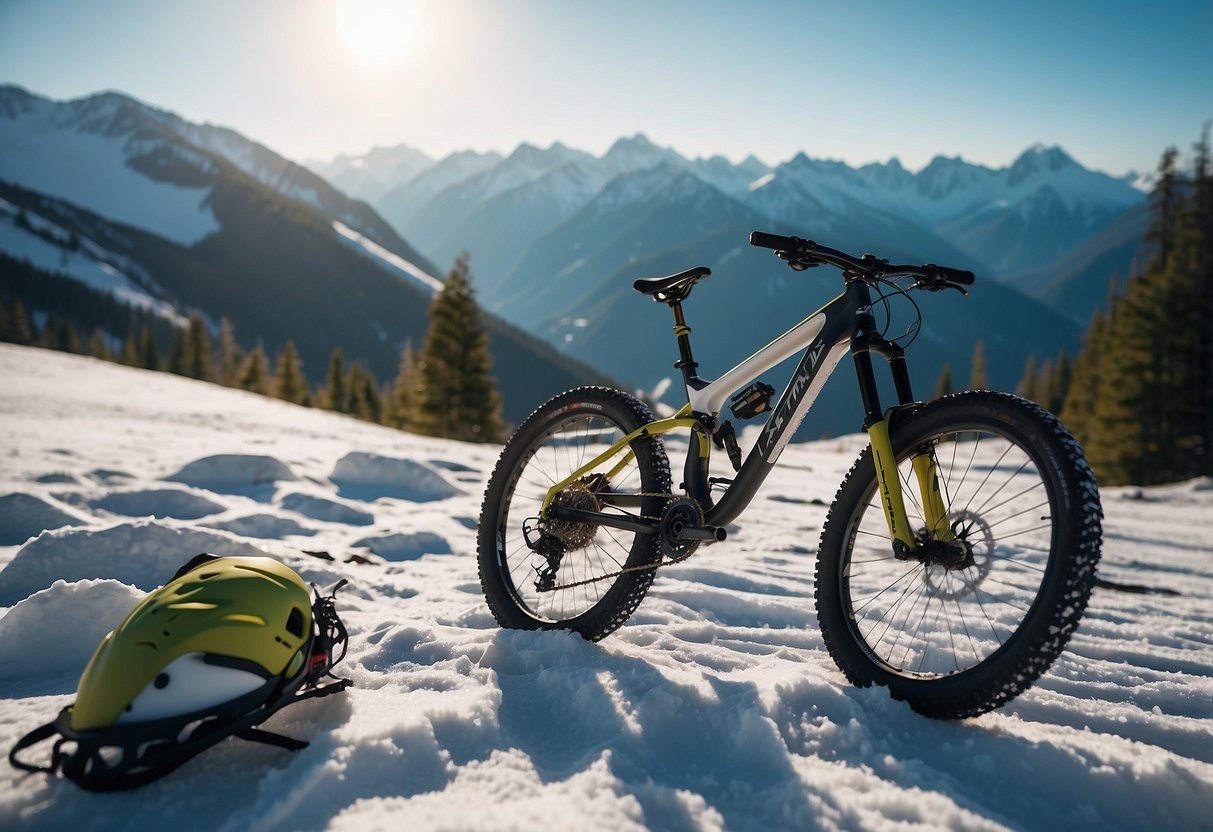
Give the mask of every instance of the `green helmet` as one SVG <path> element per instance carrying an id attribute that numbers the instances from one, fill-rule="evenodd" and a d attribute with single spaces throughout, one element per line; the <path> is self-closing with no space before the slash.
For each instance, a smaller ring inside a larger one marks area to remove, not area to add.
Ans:
<path id="1" fill-rule="evenodd" d="M 283 707 L 308 699 L 344 691 L 351 683 L 330 673 L 345 654 L 349 636 L 334 607 L 335 593 L 347 582 L 339 581 L 327 596 L 311 598 L 301 578 L 285 565 L 266 557 L 217 557 L 203 553 L 184 565 L 167 585 L 149 595 L 98 647 L 80 680 L 75 703 L 62 709 L 56 719 L 27 733 L 9 750 L 9 764 L 24 771 L 58 772 L 89 790 L 127 789 L 142 785 L 169 773 L 195 755 L 230 736 L 296 751 L 308 743 L 256 727 Z M 22 751 L 54 738 L 49 765 L 39 765 L 19 758 Z"/>
<path id="2" fill-rule="evenodd" d="M 264 557 L 222 557 L 189 564 L 173 580 L 147 597 L 99 646 L 82 675 L 71 712 L 71 729 L 81 731 L 182 715 L 210 708 L 251 692 L 278 678 L 293 678 L 303 668 L 313 631 L 312 601 L 306 586 L 295 572 L 278 561 Z"/>

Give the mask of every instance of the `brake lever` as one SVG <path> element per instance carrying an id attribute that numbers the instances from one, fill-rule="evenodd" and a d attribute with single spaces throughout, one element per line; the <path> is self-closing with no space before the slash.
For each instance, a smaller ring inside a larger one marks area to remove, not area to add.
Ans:
<path id="1" fill-rule="evenodd" d="M 929 281 L 920 279 L 915 283 L 913 288 L 925 290 L 931 292 L 937 292 L 946 289 L 953 289 L 959 292 L 967 298 L 968 292 L 962 287 L 958 285 L 950 283 L 944 280 L 937 278 Z"/>

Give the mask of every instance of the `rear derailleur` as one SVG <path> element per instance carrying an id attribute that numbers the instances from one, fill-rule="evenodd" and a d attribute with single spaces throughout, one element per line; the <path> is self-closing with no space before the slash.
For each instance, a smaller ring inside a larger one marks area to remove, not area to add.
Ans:
<path id="1" fill-rule="evenodd" d="M 541 566 L 533 566 L 536 573 L 535 587 L 538 592 L 548 592 L 554 590 L 562 558 L 568 549 L 564 542 L 545 528 L 538 517 L 526 519 L 523 527 L 524 539 L 529 549 L 544 558 L 545 563 Z"/>

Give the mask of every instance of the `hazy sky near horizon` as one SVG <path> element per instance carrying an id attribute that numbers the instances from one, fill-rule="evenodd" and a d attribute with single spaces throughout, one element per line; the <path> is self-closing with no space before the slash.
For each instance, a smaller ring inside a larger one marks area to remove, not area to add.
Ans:
<path id="1" fill-rule="evenodd" d="M 702 0 L 135 0 L 0 0 L 0 80 L 60 100 L 115 89 L 194 121 L 228 126 L 299 162 L 404 143 L 438 157 L 466 148 L 507 152 L 523 141 L 545 146 L 556 140 L 600 155 L 619 137 L 640 132 L 691 157 L 722 153 L 737 162 L 749 153 L 776 164 L 800 152 L 857 165 L 896 157 L 912 171 L 941 154 L 1002 168 L 1033 143 L 1059 144 L 1084 165 L 1116 174 L 1153 168 L 1167 144 L 1186 152 L 1213 114 L 1213 0 L 1082 0 L 777 2 Z"/>

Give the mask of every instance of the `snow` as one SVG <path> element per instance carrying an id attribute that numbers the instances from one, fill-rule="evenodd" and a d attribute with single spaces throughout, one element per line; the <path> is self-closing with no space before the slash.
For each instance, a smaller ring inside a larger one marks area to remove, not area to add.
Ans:
<path id="1" fill-rule="evenodd" d="M 340 222 L 334 221 L 333 226 L 341 239 L 364 255 L 403 277 L 415 283 L 428 292 L 435 293 L 441 292 L 444 284 L 415 265 Z"/>
<path id="2" fill-rule="evenodd" d="M 112 294 L 119 301 L 148 310 L 182 325 L 185 321 L 169 304 L 150 295 L 134 280 L 114 265 L 125 259 L 106 251 L 90 241 L 82 240 L 80 250 L 69 250 L 70 232 L 31 212 L 26 212 L 31 227 L 58 240 L 60 244 L 56 245 L 33 231 L 22 228 L 16 224 L 17 207 L 0 198 L 0 251 L 17 260 L 25 260 L 39 269 L 73 278 L 92 288 Z"/>
<path id="3" fill-rule="evenodd" d="M 1103 579 L 1179 594 L 1131 594 L 1098 588 L 1071 646 L 1035 687 L 999 711 L 956 724 L 926 720 L 878 689 L 854 689 L 831 663 L 815 625 L 812 596 L 813 556 L 828 502 L 864 441 L 854 436 L 787 448 L 771 478 L 724 543 L 702 548 L 688 563 L 662 571 L 631 621 L 598 645 L 564 632 L 501 631 L 485 608 L 475 565 L 475 528 L 483 486 L 500 448 L 419 437 L 203 383 L 34 349 L 0 344 L 0 531 L 26 515 L 5 505 L 46 506 L 68 524 L 0 547 L 0 741 L 4 748 L 70 703 L 78 676 L 98 641 L 144 596 L 196 553 L 271 554 L 322 588 L 346 577 L 337 607 L 351 634 L 349 654 L 336 671 L 354 681 L 351 691 L 284 709 L 266 727 L 311 742 L 297 754 L 229 738 L 162 780 L 133 792 L 96 797 L 65 782 L 0 766 L 0 829 L 142 829 L 148 817 L 171 817 L 178 830 L 611 829 L 1204 829 L 1213 809 L 1213 551 L 1207 531 L 1213 512 L 1213 483 L 1202 481 L 1149 489 L 1106 489 Z M 202 519 L 120 517 L 93 505 L 114 495 L 171 492 L 201 496 L 223 509 Z M 212 484 L 165 482 L 203 459 Z M 249 474 L 249 470 L 286 470 L 295 478 Z"/>
<path id="4" fill-rule="evenodd" d="M 167 142 L 155 144 L 120 135 L 104 135 L 87 131 L 87 126 L 64 123 L 65 112 L 55 108 L 72 106 L 35 102 L 34 110 L 19 119 L 0 116 L 0 179 L 61 199 L 111 219 L 131 225 L 189 247 L 220 228 L 209 205 L 211 187 L 184 187 L 153 179 L 131 167 L 129 161 L 158 150 L 178 155 L 183 151 Z"/>

